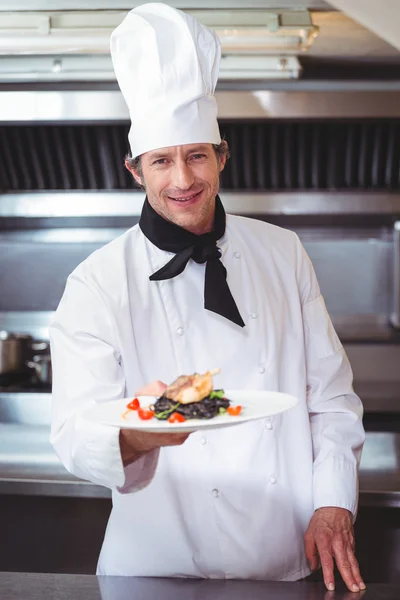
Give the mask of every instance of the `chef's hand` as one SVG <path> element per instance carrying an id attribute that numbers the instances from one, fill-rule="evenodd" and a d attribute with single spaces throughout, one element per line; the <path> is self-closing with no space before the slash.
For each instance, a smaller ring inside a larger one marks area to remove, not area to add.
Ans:
<path id="1" fill-rule="evenodd" d="M 190 434 L 186 433 L 151 433 L 128 429 L 120 429 L 120 446 L 122 461 L 125 466 L 137 460 L 144 454 L 161 447 L 170 446 L 174 446 L 183 444 Z M 160 381 L 156 381 L 137 390 L 136 395 L 161 396 L 167 386 Z"/>
<path id="2" fill-rule="evenodd" d="M 357 560 L 354 553 L 355 547 L 353 524 L 351 512 L 345 509 L 336 507 L 324 507 L 316 510 L 305 534 L 305 553 L 312 570 L 316 570 L 320 563 L 322 567 L 324 581 L 328 590 L 334 590 L 334 560 L 345 583 L 350 591 L 357 592 L 366 588 L 360 574 Z"/>

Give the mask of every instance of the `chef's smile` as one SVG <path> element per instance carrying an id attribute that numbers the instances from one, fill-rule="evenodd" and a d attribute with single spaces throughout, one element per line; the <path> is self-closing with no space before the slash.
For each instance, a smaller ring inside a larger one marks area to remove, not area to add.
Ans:
<path id="1" fill-rule="evenodd" d="M 193 204 L 198 201 L 203 190 L 198 191 L 189 195 L 172 196 L 170 195 L 169 194 L 168 199 L 179 204 L 183 206 L 188 206 Z"/>

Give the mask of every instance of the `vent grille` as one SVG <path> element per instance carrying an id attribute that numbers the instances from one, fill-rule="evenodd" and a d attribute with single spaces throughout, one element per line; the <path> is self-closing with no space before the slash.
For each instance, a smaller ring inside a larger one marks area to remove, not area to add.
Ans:
<path id="1" fill-rule="evenodd" d="M 364 189 L 397 190 L 400 186 L 400 122 L 387 121 L 341 122 L 334 121 L 324 122 L 282 122 L 270 121 L 265 123 L 222 124 L 222 129 L 230 145 L 232 156 L 223 175 L 223 186 L 229 189 L 282 190 L 306 189 L 313 190 L 357 190 Z"/>
<path id="2" fill-rule="evenodd" d="M 0 128 L 0 163 L 3 167 L 0 179 L 0 189 L 7 191 L 33 190 L 37 191 L 58 190 L 106 190 L 125 189 L 133 187 L 132 178 L 124 166 L 123 160 L 127 150 L 127 125 L 72 125 L 5 126 Z"/>
<path id="3" fill-rule="evenodd" d="M 221 188 L 228 190 L 354 190 L 400 190 L 400 120 L 323 121 L 279 121 L 271 120 L 261 122 L 220 122 L 221 132 L 229 143 L 232 156 L 221 176 Z M 129 126 L 125 124 L 48 125 L 0 125 L 0 191 L 95 190 L 123 190 L 135 187 L 132 178 L 125 168 L 123 159 L 128 150 L 127 138 Z"/>

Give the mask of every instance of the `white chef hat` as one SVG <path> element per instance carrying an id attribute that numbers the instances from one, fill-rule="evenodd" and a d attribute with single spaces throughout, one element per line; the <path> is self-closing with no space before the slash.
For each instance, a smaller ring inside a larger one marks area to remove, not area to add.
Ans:
<path id="1" fill-rule="evenodd" d="M 148 3 L 137 7 L 128 13 L 123 21 L 111 35 L 111 54 L 118 83 L 128 107 L 131 119 L 129 141 L 133 158 L 157 148 L 196 143 L 208 143 L 219 144 L 221 140 L 217 119 L 217 105 L 214 93 L 218 77 L 221 52 L 219 40 L 215 32 L 204 26 L 192 16 L 161 3 Z"/>

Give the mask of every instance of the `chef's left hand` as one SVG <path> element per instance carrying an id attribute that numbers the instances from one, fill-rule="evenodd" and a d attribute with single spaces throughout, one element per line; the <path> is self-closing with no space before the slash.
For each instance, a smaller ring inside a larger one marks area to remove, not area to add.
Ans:
<path id="1" fill-rule="evenodd" d="M 345 583 L 350 591 L 357 592 L 366 588 L 360 574 L 357 560 L 354 553 L 355 547 L 353 524 L 351 512 L 345 509 L 336 507 L 324 507 L 316 510 L 305 534 L 305 553 L 311 569 L 316 570 L 320 563 L 322 567 L 324 581 L 328 590 L 334 590 L 334 560 Z"/>

